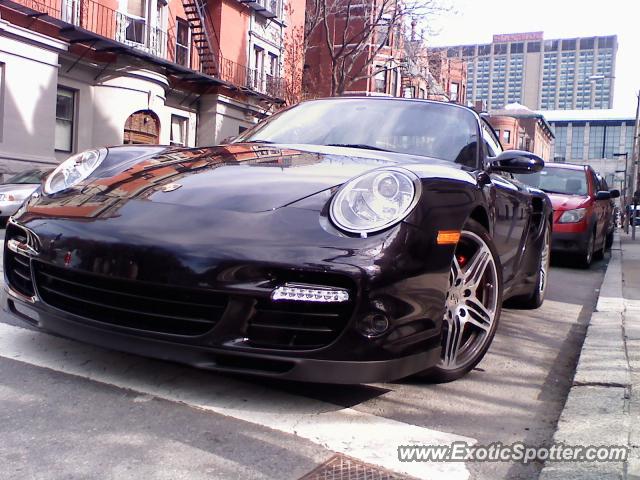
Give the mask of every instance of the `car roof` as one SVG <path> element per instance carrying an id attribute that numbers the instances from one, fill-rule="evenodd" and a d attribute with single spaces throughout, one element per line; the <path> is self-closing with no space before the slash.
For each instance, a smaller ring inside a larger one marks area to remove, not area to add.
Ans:
<path id="1" fill-rule="evenodd" d="M 334 101 L 338 100 L 351 100 L 355 99 L 359 100 L 376 101 L 412 102 L 426 103 L 442 105 L 448 105 L 455 108 L 460 108 L 471 112 L 480 118 L 480 116 L 473 108 L 460 104 L 454 102 L 450 102 L 434 100 L 414 98 L 410 98 L 387 96 L 354 95 L 342 95 L 344 96 L 324 97 L 313 99 L 309 99 L 300 103 L 315 101 L 319 101 L 330 100 Z"/>

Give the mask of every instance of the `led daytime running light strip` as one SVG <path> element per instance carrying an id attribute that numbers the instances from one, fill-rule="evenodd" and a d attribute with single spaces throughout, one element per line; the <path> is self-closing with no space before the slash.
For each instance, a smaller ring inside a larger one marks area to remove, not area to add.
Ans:
<path id="1" fill-rule="evenodd" d="M 272 292 L 271 297 L 273 301 L 291 301 L 310 302 L 333 303 L 341 303 L 349 300 L 349 293 L 346 289 L 299 284 L 293 284 L 287 283 L 283 286 L 279 286 Z"/>

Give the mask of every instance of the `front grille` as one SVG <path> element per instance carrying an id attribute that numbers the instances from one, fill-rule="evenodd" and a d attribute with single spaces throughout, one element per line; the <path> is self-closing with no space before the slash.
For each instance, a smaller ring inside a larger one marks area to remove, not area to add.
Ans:
<path id="1" fill-rule="evenodd" d="M 21 243 L 27 244 L 27 236 L 25 231 L 12 225 L 9 225 L 5 234 L 4 267 L 9 285 L 17 292 L 29 297 L 34 296 L 34 288 L 32 280 L 30 261 L 29 257 L 23 254 L 14 252 L 6 248 L 6 243 L 10 240 L 16 240 Z"/>
<path id="2" fill-rule="evenodd" d="M 58 309 L 96 321 L 137 330 L 187 336 L 198 336 L 206 333 L 214 327 L 222 315 L 227 303 L 226 296 L 214 292 L 118 279 L 61 268 L 40 262 L 34 262 L 35 277 L 38 294 L 44 302 Z"/>
<path id="3" fill-rule="evenodd" d="M 344 329 L 349 319 L 352 308 L 351 303 L 318 303 L 310 304 L 306 302 L 274 302 L 261 300 L 256 303 L 254 316 L 249 320 L 247 337 L 251 345 L 258 347 L 285 349 L 311 349 L 323 347 L 335 340 Z"/>

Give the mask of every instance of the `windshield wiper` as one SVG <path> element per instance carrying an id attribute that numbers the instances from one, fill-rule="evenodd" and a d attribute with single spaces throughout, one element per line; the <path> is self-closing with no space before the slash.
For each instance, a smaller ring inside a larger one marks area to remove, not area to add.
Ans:
<path id="1" fill-rule="evenodd" d="M 266 140 L 247 140 L 240 143 L 258 143 L 273 144 L 277 142 Z"/>
<path id="2" fill-rule="evenodd" d="M 338 143 L 335 143 L 331 144 L 326 144 L 326 146 L 334 146 L 339 147 L 354 148 L 365 149 L 381 151 L 390 152 L 392 151 L 375 146 L 366 144 L 354 144 Z"/>

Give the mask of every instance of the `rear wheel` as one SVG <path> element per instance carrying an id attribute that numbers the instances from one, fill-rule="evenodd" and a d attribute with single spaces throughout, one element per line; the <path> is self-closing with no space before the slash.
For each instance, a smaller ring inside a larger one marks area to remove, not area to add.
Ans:
<path id="1" fill-rule="evenodd" d="M 498 257 L 492 240 L 484 227 L 470 219 L 463 231 L 452 261 L 443 322 L 441 359 L 437 365 L 418 374 L 434 382 L 448 382 L 458 379 L 474 368 L 483 358 L 493 339 L 498 324 L 502 302 L 502 280 Z"/>
<path id="2" fill-rule="evenodd" d="M 614 239 L 614 231 L 612 231 L 607 234 L 605 242 L 605 247 L 608 251 L 612 247 Z"/>

